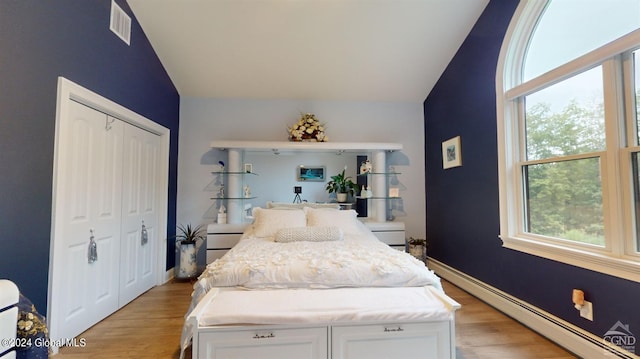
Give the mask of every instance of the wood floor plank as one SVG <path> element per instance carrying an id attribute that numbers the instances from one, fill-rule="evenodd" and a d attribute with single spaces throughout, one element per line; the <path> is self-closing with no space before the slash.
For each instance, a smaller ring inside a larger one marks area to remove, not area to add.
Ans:
<path id="1" fill-rule="evenodd" d="M 86 341 L 86 347 L 66 347 L 61 349 L 55 359 L 124 358 L 164 358 L 175 359 L 179 358 L 179 344 L 184 316 L 189 307 L 192 283 L 186 282 L 172 282 L 152 289 L 79 336 Z M 462 308 L 456 313 L 456 354 L 458 359 L 514 359 L 542 358 L 553 359 L 567 359 L 576 357 L 542 336 L 534 332 L 450 283 L 443 281 L 445 292 L 461 304 Z M 187 359 L 191 354 L 190 349 L 187 353 Z"/>

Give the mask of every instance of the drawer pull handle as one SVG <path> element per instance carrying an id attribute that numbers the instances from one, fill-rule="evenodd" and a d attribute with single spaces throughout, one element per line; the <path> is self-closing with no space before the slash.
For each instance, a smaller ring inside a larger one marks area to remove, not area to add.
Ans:
<path id="1" fill-rule="evenodd" d="M 269 338 L 273 338 L 276 336 L 272 333 L 271 333 L 267 335 L 261 335 L 255 334 L 253 337 L 253 339 L 262 339 Z"/>
<path id="2" fill-rule="evenodd" d="M 399 326 L 396 328 L 390 328 L 386 327 L 384 328 L 384 332 L 401 332 L 405 330 Z"/>

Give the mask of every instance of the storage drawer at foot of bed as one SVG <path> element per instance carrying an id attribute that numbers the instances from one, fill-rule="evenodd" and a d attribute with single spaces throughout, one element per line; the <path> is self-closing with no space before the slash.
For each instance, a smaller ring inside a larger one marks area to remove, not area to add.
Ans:
<path id="1" fill-rule="evenodd" d="M 253 359 L 257 358 L 264 359 L 326 359 L 328 355 L 328 327 L 323 327 L 313 328 L 273 329 L 265 329 L 259 328 L 251 330 L 223 330 L 200 333 L 198 339 L 198 358 L 225 359 Z"/>
<path id="2" fill-rule="evenodd" d="M 369 359 L 384 358 L 401 358 L 405 359 L 420 358 L 451 358 L 451 349 L 449 340 L 450 322 L 414 323 L 368 325 L 350 326 L 332 326 L 332 359 L 346 359 L 365 358 Z"/>

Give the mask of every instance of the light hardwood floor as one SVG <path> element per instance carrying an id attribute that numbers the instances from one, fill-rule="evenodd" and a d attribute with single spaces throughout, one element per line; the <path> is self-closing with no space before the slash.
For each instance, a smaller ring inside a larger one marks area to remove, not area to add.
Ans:
<path id="1" fill-rule="evenodd" d="M 63 347 L 54 359 L 104 358 L 179 358 L 179 343 L 183 318 L 190 303 L 191 283 L 185 282 L 173 282 L 152 289 L 123 308 L 79 336 L 86 340 L 86 346 L 82 348 Z M 445 292 L 461 304 L 462 308 L 456 314 L 457 359 L 474 359 L 478 358 L 505 359 L 549 358 L 560 359 L 576 357 L 544 338 L 458 288 L 447 282 L 443 281 Z M 189 350 L 187 358 L 191 357 Z"/>
<path id="2" fill-rule="evenodd" d="M 456 312 L 456 350 L 458 359 L 482 359 L 486 358 L 497 359 L 562 359 L 578 358 L 557 345 L 459 288 L 443 280 L 443 286 L 447 294 L 461 304 L 462 308 Z"/>

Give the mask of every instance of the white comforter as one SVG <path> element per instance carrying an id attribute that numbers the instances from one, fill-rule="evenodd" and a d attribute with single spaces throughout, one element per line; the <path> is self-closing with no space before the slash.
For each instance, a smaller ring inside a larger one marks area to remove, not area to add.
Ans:
<path id="1" fill-rule="evenodd" d="M 245 233 L 239 243 L 222 258 L 209 265 L 198 281 L 205 290 L 215 287 L 241 287 L 251 289 L 316 288 L 359 287 L 418 287 L 428 285 L 440 286 L 439 278 L 425 267 L 424 263 L 406 253 L 395 250 L 380 241 L 363 225 L 364 230 L 358 235 L 345 234 L 343 241 L 310 242 L 304 241 L 285 243 L 274 242 L 272 238 L 257 238 L 249 231 Z"/>

